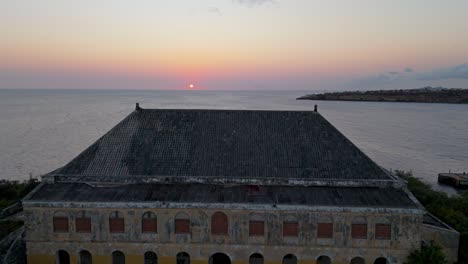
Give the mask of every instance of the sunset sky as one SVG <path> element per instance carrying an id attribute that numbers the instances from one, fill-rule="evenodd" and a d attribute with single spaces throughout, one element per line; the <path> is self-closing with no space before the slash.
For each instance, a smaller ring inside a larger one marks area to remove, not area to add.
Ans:
<path id="1" fill-rule="evenodd" d="M 112 0 L 0 0 L 0 89 L 33 88 L 82 89 L 198 89 L 243 90 L 254 89 L 293 90 L 418 88 L 425 85 L 468 88 L 468 1 L 464 0 L 288 0 L 148 0 L 133 1 Z"/>

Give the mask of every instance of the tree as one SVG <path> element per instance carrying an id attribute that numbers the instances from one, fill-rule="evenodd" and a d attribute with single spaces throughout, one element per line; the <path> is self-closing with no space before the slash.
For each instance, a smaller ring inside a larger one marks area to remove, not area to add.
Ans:
<path id="1" fill-rule="evenodd" d="M 420 250 L 415 250 L 410 253 L 405 264 L 448 264 L 445 254 L 442 249 L 439 245 L 431 241 L 429 245 L 423 242 L 422 242 Z"/>

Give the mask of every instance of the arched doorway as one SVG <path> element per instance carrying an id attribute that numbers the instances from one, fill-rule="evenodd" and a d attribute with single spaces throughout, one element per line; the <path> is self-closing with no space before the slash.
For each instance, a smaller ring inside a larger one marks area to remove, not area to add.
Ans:
<path id="1" fill-rule="evenodd" d="M 350 264 L 365 264 L 365 260 L 363 258 L 359 257 L 356 257 L 352 259 L 351 260 Z"/>
<path id="2" fill-rule="evenodd" d="M 125 256 L 123 252 L 119 251 L 115 251 L 113 252 L 112 253 L 112 264 L 125 264 Z"/>
<path id="3" fill-rule="evenodd" d="M 157 257 L 156 253 L 152 252 L 153 251 L 149 251 L 144 254 L 144 264 L 157 264 Z"/>
<path id="4" fill-rule="evenodd" d="M 92 256 L 90 252 L 85 250 L 81 250 L 79 254 L 79 264 L 92 264 Z"/>
<path id="5" fill-rule="evenodd" d="M 251 255 L 249 259 L 249 264 L 264 264 L 264 259 L 262 255 L 258 253 L 255 253 Z"/>
<path id="6" fill-rule="evenodd" d="M 320 264 L 331 264 L 331 260 L 330 257 L 326 256 L 320 256 L 317 258 L 317 262 L 315 263 Z"/>
<path id="7" fill-rule="evenodd" d="M 70 257 L 67 251 L 63 250 L 59 250 L 56 255 L 56 264 L 70 264 Z"/>
<path id="8" fill-rule="evenodd" d="M 297 257 L 295 255 L 289 254 L 283 257 L 283 259 L 282 264 L 297 264 Z"/>
<path id="9" fill-rule="evenodd" d="M 217 254 L 213 254 L 209 259 L 209 264 L 231 264 L 231 262 L 230 258 L 226 255 L 222 253 L 215 253 Z"/>
<path id="10" fill-rule="evenodd" d="M 387 259 L 383 257 L 381 257 L 377 258 L 374 262 L 374 264 L 387 264 L 389 263 Z"/>
<path id="11" fill-rule="evenodd" d="M 190 257 L 188 253 L 184 252 L 179 252 L 176 256 L 176 264 L 190 264 Z"/>

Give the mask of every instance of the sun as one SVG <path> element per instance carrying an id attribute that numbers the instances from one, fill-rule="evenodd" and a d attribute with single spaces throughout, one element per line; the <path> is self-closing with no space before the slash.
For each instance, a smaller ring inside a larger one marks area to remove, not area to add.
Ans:
<path id="1" fill-rule="evenodd" d="M 189 84 L 189 88 L 192 89 L 195 87 L 194 84 Z"/>

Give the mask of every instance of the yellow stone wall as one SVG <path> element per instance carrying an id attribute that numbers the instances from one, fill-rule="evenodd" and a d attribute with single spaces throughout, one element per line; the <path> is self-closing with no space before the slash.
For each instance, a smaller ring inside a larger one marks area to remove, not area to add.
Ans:
<path id="1" fill-rule="evenodd" d="M 178 252 L 187 252 L 191 257 L 191 264 L 208 264 L 209 257 L 216 253 L 223 253 L 229 256 L 233 264 L 248 264 L 249 255 L 259 253 L 265 257 L 265 264 L 280 264 L 284 255 L 293 254 L 298 257 L 298 264 L 314 264 L 319 256 L 324 255 L 329 256 L 334 263 L 349 263 L 353 257 L 363 257 L 367 263 L 373 263 L 376 258 L 385 257 L 393 263 L 402 263 L 410 251 L 420 245 L 422 215 L 370 211 L 354 212 L 323 212 L 271 210 L 260 211 L 238 210 L 221 210 L 228 216 L 229 226 L 228 236 L 213 236 L 210 231 L 211 215 L 220 210 L 190 208 L 186 209 L 110 208 L 39 208 L 25 206 L 26 245 L 29 263 L 47 264 L 54 263 L 55 255 L 58 250 L 65 250 L 70 254 L 71 262 L 76 264 L 80 250 L 87 250 L 93 255 L 93 263 L 110 263 L 112 252 L 116 250 L 122 251 L 126 257 L 126 263 L 143 263 L 144 252 L 153 251 L 158 255 L 158 263 L 176 264 L 175 257 Z M 141 229 L 141 217 L 145 211 L 155 212 L 158 220 L 158 234 L 142 234 Z M 116 210 L 120 211 L 125 218 L 125 234 L 109 234 L 108 220 L 111 213 Z M 83 210 L 87 211 L 92 220 L 92 232 L 88 234 L 76 233 L 74 229 L 75 218 Z M 69 233 L 54 233 L 52 227 L 52 218 L 56 211 L 66 212 L 69 216 Z M 252 217 L 265 219 L 265 237 L 261 239 L 252 239 L 248 234 L 249 221 Z M 368 239 L 352 239 L 350 234 L 351 223 L 357 219 L 363 220 L 368 223 Z M 291 239 L 282 237 L 282 222 L 292 217 L 299 222 L 299 237 Z M 320 221 L 332 221 L 334 225 L 334 234 L 332 239 L 317 239 L 316 234 L 316 223 Z M 392 240 L 379 240 L 374 238 L 374 225 L 382 222 L 392 224 Z M 182 213 L 189 217 L 191 234 L 174 234 L 174 219 Z"/>

